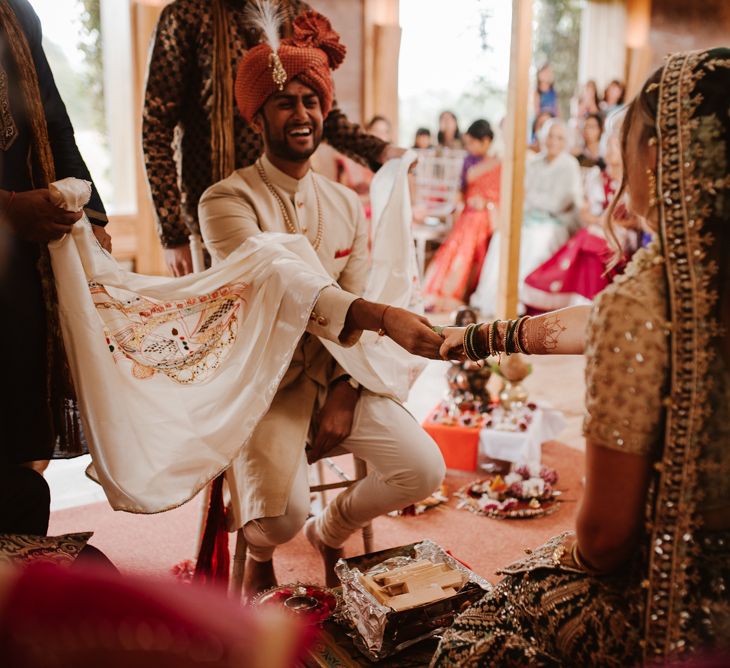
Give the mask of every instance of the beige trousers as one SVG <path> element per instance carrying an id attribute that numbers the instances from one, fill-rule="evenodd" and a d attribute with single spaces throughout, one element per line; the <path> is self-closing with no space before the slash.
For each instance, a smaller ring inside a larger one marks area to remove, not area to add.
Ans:
<path id="1" fill-rule="evenodd" d="M 396 510 L 429 496 L 441 483 L 445 474 L 445 465 L 438 447 L 408 412 L 398 403 L 388 398 L 363 391 L 356 407 L 351 434 L 339 447 L 367 462 L 369 470 L 367 477 L 337 496 L 317 518 L 317 529 L 322 540 L 331 547 L 340 547 L 350 535 L 378 516 Z M 292 539 L 302 527 L 310 511 L 310 499 L 307 462 L 303 451 L 300 464 L 296 474 L 285 514 L 277 517 L 266 517 L 248 522 L 244 527 L 244 534 L 249 546 L 249 553 L 256 561 L 266 561 L 272 558 L 275 547 Z"/>

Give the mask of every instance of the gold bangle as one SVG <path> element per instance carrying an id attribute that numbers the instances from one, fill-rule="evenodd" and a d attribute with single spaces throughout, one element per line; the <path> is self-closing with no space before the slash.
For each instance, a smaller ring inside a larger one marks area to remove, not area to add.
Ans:
<path id="1" fill-rule="evenodd" d="M 381 318 L 380 327 L 377 332 L 380 337 L 384 336 L 388 333 L 385 328 L 384 320 L 386 312 L 391 308 L 391 305 L 386 305 L 381 314 Z"/>
<path id="2" fill-rule="evenodd" d="M 576 539 L 573 543 L 571 550 L 571 557 L 577 566 L 579 568 L 584 571 L 588 574 L 596 576 L 604 574 L 599 571 L 589 566 L 583 559 L 580 555 L 578 545 L 578 540 Z"/>

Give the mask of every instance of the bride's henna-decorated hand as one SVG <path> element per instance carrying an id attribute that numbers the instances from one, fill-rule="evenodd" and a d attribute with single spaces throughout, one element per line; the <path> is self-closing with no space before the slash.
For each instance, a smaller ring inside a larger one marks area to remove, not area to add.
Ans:
<path id="1" fill-rule="evenodd" d="M 520 343 L 527 354 L 549 354 L 556 351 L 559 345 L 560 336 L 567 330 L 566 326 L 562 323 L 558 312 L 552 314 L 548 313 L 538 318 L 531 318 L 525 322 L 520 332 Z"/>
<path id="2" fill-rule="evenodd" d="M 523 322 L 519 330 L 520 346 L 526 354 L 580 354 L 584 352 L 586 327 L 591 306 L 575 306 L 532 317 Z M 440 349 L 441 359 L 457 360 L 462 361 L 466 358 L 463 347 L 464 328 L 448 327 L 443 330 L 444 340 Z M 498 321 L 494 338 L 494 347 L 497 352 L 504 352 L 508 321 Z M 479 335 L 483 338 L 481 350 L 489 350 L 486 339 L 488 328 L 487 323 L 480 326 Z"/>

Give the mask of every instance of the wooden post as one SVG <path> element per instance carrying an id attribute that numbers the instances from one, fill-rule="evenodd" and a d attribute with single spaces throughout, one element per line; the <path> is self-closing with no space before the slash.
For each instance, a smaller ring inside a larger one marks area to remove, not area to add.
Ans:
<path id="1" fill-rule="evenodd" d="M 375 114 L 384 114 L 391 123 L 393 136 L 397 138 L 398 112 L 397 66 L 400 43 L 399 10 L 399 0 L 363 0 L 363 20 L 362 119 L 365 123 Z"/>
<path id="2" fill-rule="evenodd" d="M 641 86 L 651 71 L 652 51 L 649 38 L 651 29 L 652 0 L 628 0 L 626 6 L 627 19 L 626 24 L 626 43 L 627 55 L 626 78 L 626 99 L 630 100 L 638 93 Z"/>
<path id="3" fill-rule="evenodd" d="M 510 68 L 505 136 L 505 154 L 502 168 L 500 234 L 500 265 L 497 299 L 497 315 L 501 318 L 514 318 L 517 314 L 521 227 L 523 214 L 525 164 L 527 141 L 528 111 L 532 103 L 529 86 L 529 71 L 531 60 L 532 22 L 532 0 L 512 0 L 512 31 L 510 53 Z"/>
<path id="4" fill-rule="evenodd" d="M 162 274 L 166 273 L 161 244 L 157 234 L 155 216 L 148 185 L 141 149 L 141 130 L 143 98 L 147 71 L 147 63 L 151 40 L 160 13 L 167 2 L 152 0 L 134 0 L 130 6 L 133 41 L 134 101 L 134 108 L 139 110 L 135 124 L 135 135 L 138 139 L 135 149 L 135 161 L 137 177 L 137 211 L 134 216 L 120 219 L 119 223 L 126 223 L 133 232 L 135 239 L 135 271 L 147 274 Z"/>

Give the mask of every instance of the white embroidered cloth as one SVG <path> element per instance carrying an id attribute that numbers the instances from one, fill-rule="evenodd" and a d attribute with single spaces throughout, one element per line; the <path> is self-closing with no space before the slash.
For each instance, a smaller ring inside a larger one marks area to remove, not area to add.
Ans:
<path id="1" fill-rule="evenodd" d="M 249 239 L 223 262 L 204 272 L 179 278 L 147 276 L 124 271 L 97 242 L 85 216 L 64 239 L 49 244 L 65 346 L 80 405 L 82 422 L 92 458 L 89 474 L 102 485 L 112 508 L 145 514 L 167 510 L 188 501 L 237 456 L 268 409 L 321 290 L 333 284 L 307 240 L 299 235 L 266 233 Z M 379 208 L 373 242 L 375 266 L 366 297 L 406 307 L 417 305 L 418 290 L 410 228 L 407 171 L 414 154 L 384 166 L 382 176 L 374 181 Z M 403 400 L 424 363 L 387 339 L 366 331 L 359 343 L 347 349 L 322 341 L 344 369 L 369 389 Z M 89 185 L 75 178 L 52 183 L 50 191 L 64 200 L 67 209 L 79 210 Z"/>

